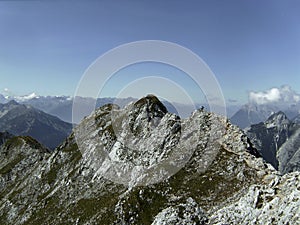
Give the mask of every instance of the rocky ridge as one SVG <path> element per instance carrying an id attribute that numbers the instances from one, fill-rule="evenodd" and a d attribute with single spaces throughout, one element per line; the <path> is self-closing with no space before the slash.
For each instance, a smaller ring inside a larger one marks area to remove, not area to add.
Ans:
<path id="1" fill-rule="evenodd" d="M 11 181 L 11 187 L 4 186 L 1 191 L 0 212 L 0 224 L 54 224 L 92 224 L 208 224 L 233 221 L 240 223 L 244 206 L 255 207 L 258 214 L 265 207 L 255 206 L 246 198 L 254 187 L 264 192 L 265 188 L 276 191 L 276 187 L 281 187 L 281 196 L 288 196 L 287 192 L 295 194 L 294 203 L 299 205 L 298 190 L 299 182 L 298 175 L 294 174 L 281 178 L 274 169 L 260 158 L 244 133 L 237 127 L 231 124 L 224 118 L 202 110 L 195 111 L 190 118 L 182 119 L 168 112 L 155 96 L 148 96 L 135 103 L 131 103 L 122 110 L 113 104 L 102 106 L 79 124 L 69 138 L 52 153 L 43 155 L 31 168 L 30 174 Z M 292 207 L 283 212 L 285 216 L 294 215 L 297 211 L 296 207 Z M 232 209 L 231 204 L 241 201 L 240 208 Z M 19 162 L 12 166 L 11 171 L 18 171 Z M 262 198 L 261 205 L 268 204 L 268 198 Z M 27 165 L 30 158 L 24 158 L 21 164 Z M 258 222 L 264 224 L 266 217 L 260 217 Z M 294 186 L 285 180 L 295 179 Z M 255 224 L 250 216 L 247 224 Z M 276 221 L 283 215 L 274 214 Z M 17 142 L 16 151 L 23 145 Z M 1 178 L 7 176 L 8 172 L 1 173 Z M 234 219 L 227 216 L 234 212 Z"/>

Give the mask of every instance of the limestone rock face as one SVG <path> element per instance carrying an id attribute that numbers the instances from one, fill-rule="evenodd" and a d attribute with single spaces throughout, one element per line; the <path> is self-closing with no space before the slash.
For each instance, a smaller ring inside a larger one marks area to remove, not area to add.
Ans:
<path id="1" fill-rule="evenodd" d="M 0 224 L 148 224 L 218 224 L 251 222 L 252 217 L 244 218 L 243 207 L 250 210 L 254 207 L 257 211 L 255 215 L 262 215 L 256 220 L 263 225 L 271 219 L 263 214 L 263 210 L 269 203 L 269 193 L 280 202 L 293 199 L 293 204 L 286 203 L 291 209 L 276 216 L 278 222 L 281 217 L 292 218 L 299 200 L 297 196 L 299 186 L 299 174 L 295 173 L 280 177 L 272 166 L 264 162 L 242 131 L 222 117 L 202 110 L 197 110 L 188 119 L 181 119 L 177 116 L 169 113 L 159 100 L 154 96 L 148 96 L 130 104 L 123 109 L 111 104 L 100 107 L 82 121 L 64 143 L 48 154 L 40 145 L 26 145 L 25 142 L 6 141 L 1 150 L 2 154 L 18 155 L 18 152 L 27 152 L 20 162 L 12 164 L 10 169 L 2 170 L 7 159 L 0 158 L 1 181 L 0 204 Z M 267 213 L 281 212 L 280 206 L 273 203 L 274 210 Z M 8 144 L 13 151 L 5 151 Z M 234 204 L 240 204 L 241 208 L 233 208 Z M 20 170 L 29 171 L 22 174 Z M 11 179 L 15 175 L 16 179 Z"/>
<path id="2" fill-rule="evenodd" d="M 299 224 L 300 218 L 300 172 L 292 172 L 294 173 L 287 174 L 282 177 L 273 177 L 267 185 L 259 186 L 261 185 L 251 185 L 246 194 L 236 201 L 212 213 L 211 220 L 213 224 L 276 224 Z"/>

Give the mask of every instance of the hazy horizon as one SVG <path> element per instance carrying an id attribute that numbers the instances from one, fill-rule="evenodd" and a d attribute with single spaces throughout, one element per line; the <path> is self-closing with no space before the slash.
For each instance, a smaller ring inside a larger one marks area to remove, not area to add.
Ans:
<path id="1" fill-rule="evenodd" d="M 300 33 L 300 5 L 299 1 L 238 1 L 196 1 L 182 2 L 166 1 L 162 2 L 130 1 L 117 2 L 103 1 L 99 2 L 93 1 L 86 2 L 80 1 L 0 1 L 0 79 L 0 93 L 9 92 L 19 96 L 34 92 L 40 95 L 58 95 L 73 96 L 80 80 L 86 70 L 99 56 L 120 45 L 135 41 L 146 40 L 160 40 L 172 42 L 186 47 L 202 58 L 216 76 L 224 95 L 227 104 L 243 104 L 253 99 L 259 101 L 279 99 L 278 92 L 268 93 L 273 88 L 281 89 L 282 85 L 287 85 L 297 96 L 300 91 L 300 45 L 299 41 Z M 147 76 L 158 76 L 170 79 L 185 89 L 194 101 L 205 101 L 205 96 L 187 75 L 176 68 L 156 63 L 143 63 L 126 67 L 114 74 L 100 97 L 108 96 L 114 97 L 129 83 Z M 166 88 L 160 88 L 166 91 L 162 93 L 167 98 L 177 96 Z M 132 91 L 133 95 L 143 89 L 134 87 Z M 159 83 L 150 81 L 149 86 L 156 87 Z"/>

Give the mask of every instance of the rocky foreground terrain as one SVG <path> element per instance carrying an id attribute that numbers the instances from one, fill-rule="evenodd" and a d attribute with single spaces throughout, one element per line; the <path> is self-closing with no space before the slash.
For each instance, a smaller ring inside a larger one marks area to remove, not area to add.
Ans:
<path id="1" fill-rule="evenodd" d="M 237 127 L 229 123 L 227 119 L 202 110 L 195 111 L 188 119 L 181 119 L 176 115 L 168 113 L 163 104 L 154 96 L 148 96 L 130 104 L 123 109 L 111 104 L 103 106 L 87 117 L 74 129 L 72 134 L 52 153 L 30 137 L 7 137 L 0 149 L 0 224 L 152 224 L 300 224 L 300 172 L 293 172 L 282 176 L 269 164 L 265 163 L 244 133 Z"/>

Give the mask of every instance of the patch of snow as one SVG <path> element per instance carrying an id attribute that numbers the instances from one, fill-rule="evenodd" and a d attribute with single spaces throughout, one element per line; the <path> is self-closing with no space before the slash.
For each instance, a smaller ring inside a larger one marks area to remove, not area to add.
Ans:
<path id="1" fill-rule="evenodd" d="M 28 95 L 20 96 L 18 96 L 14 97 L 15 100 L 22 102 L 23 101 L 30 100 L 35 98 L 39 98 L 39 96 L 35 93 L 34 92 Z"/>

